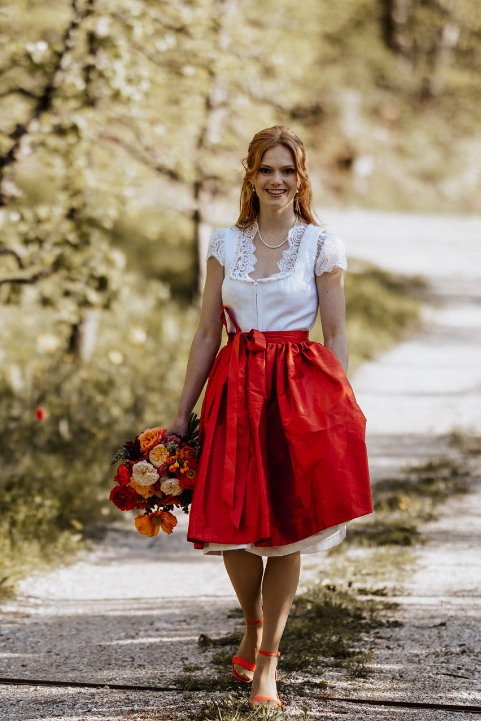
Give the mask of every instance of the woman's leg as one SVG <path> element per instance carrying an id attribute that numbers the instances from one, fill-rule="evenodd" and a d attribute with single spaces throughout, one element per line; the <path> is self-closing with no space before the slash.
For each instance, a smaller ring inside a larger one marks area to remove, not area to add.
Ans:
<path id="1" fill-rule="evenodd" d="M 268 652 L 277 652 L 278 648 L 298 585 L 300 570 L 300 552 L 287 555 L 268 558 L 262 584 L 262 593 L 264 618 L 261 649 Z M 257 654 L 256 669 L 254 673 L 251 697 L 258 696 L 270 696 L 276 699 L 275 670 L 277 663 L 277 658 Z"/>
<path id="2" fill-rule="evenodd" d="M 261 588 L 263 571 L 263 562 L 261 557 L 240 548 L 240 550 L 224 551 L 223 556 L 225 566 L 247 621 L 255 621 L 261 618 L 262 614 Z M 262 636 L 262 623 L 255 625 L 246 625 L 245 633 L 238 650 L 237 655 L 252 663 L 257 663 L 257 649 L 259 648 Z M 235 669 L 239 676 L 251 681 L 254 673 L 236 664 Z"/>

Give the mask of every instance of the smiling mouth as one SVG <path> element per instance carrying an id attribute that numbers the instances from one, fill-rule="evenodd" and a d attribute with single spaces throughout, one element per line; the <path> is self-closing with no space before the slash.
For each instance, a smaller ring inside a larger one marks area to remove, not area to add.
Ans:
<path id="1" fill-rule="evenodd" d="M 281 196 L 287 192 L 288 191 L 284 189 L 282 190 L 272 190 L 266 189 L 266 192 L 273 197 L 276 197 Z"/>

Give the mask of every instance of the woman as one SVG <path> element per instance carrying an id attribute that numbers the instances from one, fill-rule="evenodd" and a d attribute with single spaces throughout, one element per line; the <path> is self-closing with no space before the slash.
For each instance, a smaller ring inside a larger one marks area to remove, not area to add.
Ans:
<path id="1" fill-rule="evenodd" d="M 234 227 L 215 230 L 207 250 L 207 273 L 198 328 L 194 336 L 178 410 L 168 432 L 185 433 L 188 419 L 208 376 L 199 429 L 202 451 L 189 519 L 188 540 L 208 554 L 221 554 L 245 616 L 247 628 L 232 666 L 235 678 L 252 683 L 251 704 L 281 705 L 276 688 L 278 647 L 299 580 L 300 554 L 324 550 L 344 540 L 347 522 L 372 511 L 368 466 L 364 439 L 365 420 L 346 377 L 348 356 L 344 319 L 343 269 L 347 268 L 342 240 L 316 223 L 311 208 L 311 192 L 303 143 L 293 131 L 278 125 L 255 134 L 245 160 L 239 219 Z M 316 320 L 319 306 L 325 345 L 307 339 Z M 228 333 L 228 341 L 218 354 L 224 324 Z"/>

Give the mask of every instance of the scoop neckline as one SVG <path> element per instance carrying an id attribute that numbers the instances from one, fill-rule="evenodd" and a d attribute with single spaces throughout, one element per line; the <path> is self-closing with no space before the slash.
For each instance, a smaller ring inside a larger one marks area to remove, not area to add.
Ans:
<path id="1" fill-rule="evenodd" d="M 300 226 L 295 224 L 289 231 L 288 236 L 288 246 L 283 252 L 277 263 L 279 271 L 263 278 L 253 278 L 246 272 L 242 278 L 233 277 L 232 273 L 237 263 L 241 249 L 244 233 L 253 226 L 257 229 L 252 237 L 247 236 L 247 241 L 250 246 L 250 255 L 257 260 L 256 251 L 256 247 L 254 243 L 254 238 L 257 232 L 258 225 L 257 218 L 250 225 L 240 229 L 234 262 L 229 275 L 234 280 L 242 280 L 253 283 L 262 282 L 267 282 L 285 279 L 293 273 L 297 266 L 299 256 L 306 233 L 311 224 L 305 222 L 301 217 L 301 221 L 304 225 L 304 229 L 297 248 L 297 252 L 291 269 L 286 273 L 281 274 L 282 272 L 278 265 L 284 258 L 286 253 L 290 251 L 292 247 L 292 234 L 295 228 Z M 250 272 L 251 274 L 255 269 L 255 264 L 254 267 Z"/>

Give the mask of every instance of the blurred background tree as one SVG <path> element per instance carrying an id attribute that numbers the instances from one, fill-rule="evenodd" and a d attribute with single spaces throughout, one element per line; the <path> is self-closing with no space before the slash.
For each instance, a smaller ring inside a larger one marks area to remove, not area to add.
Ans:
<path id="1" fill-rule="evenodd" d="M 477 0 L 309 0 L 295 5 L 287 0 L 62 0 L 5 0 L 0 9 L 0 320 L 2 324 L 0 394 L 2 416 L 1 439 L 5 454 L 2 542 L 43 554 L 88 521 L 110 513 L 105 501 L 111 451 L 144 426 L 168 422 L 175 409 L 203 288 L 206 244 L 213 228 L 236 221 L 242 157 L 254 132 L 274 124 L 288 124 L 306 140 L 316 201 L 326 207 L 356 205 L 381 209 L 471 212 L 477 208 L 481 143 L 479 101 L 481 8 Z M 370 268 L 360 268 L 346 287 L 351 310 L 350 343 L 359 360 L 396 339 L 417 318 L 416 302 L 409 297 L 414 286 L 389 278 Z M 40 423 L 33 412 L 44 406 L 48 417 Z M 22 512 L 16 503 L 21 488 Z M 381 316 L 386 326 L 376 331 Z"/>

